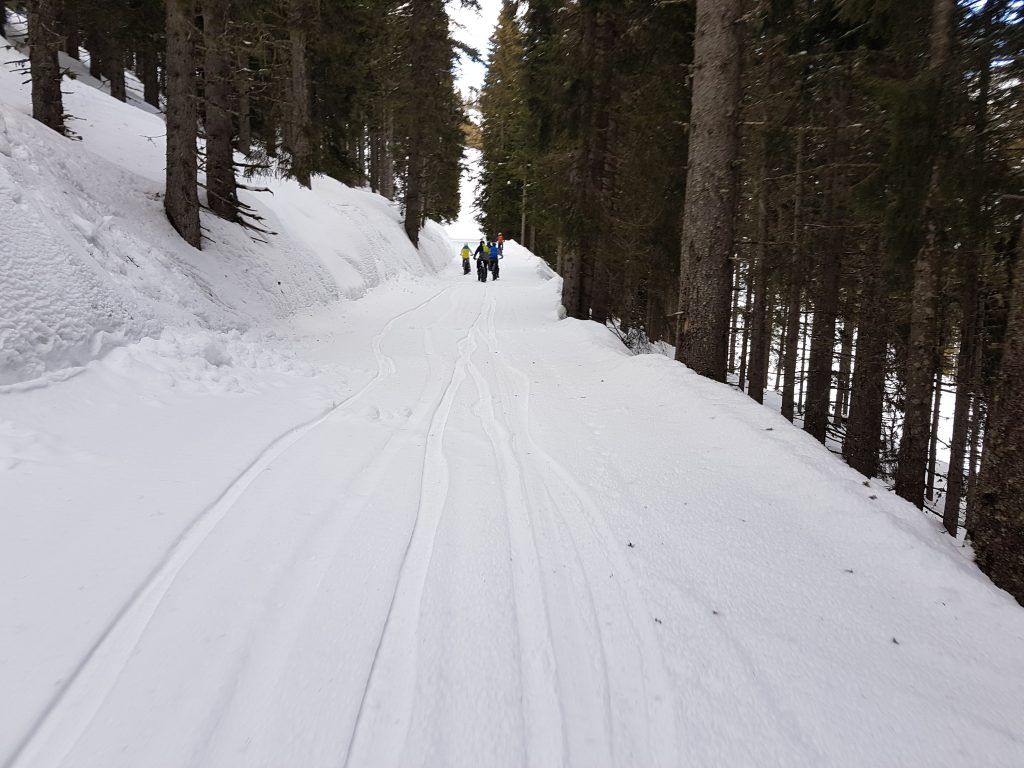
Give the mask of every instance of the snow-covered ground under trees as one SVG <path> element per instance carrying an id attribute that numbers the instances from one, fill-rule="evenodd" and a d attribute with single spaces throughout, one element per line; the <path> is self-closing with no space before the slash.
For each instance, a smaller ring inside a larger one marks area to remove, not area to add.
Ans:
<path id="1" fill-rule="evenodd" d="M 538 257 L 510 243 L 497 283 L 464 276 L 441 229 L 432 224 L 418 253 L 403 239 L 397 209 L 377 196 L 319 178 L 311 191 L 272 180 L 273 195 L 244 193 L 277 234 L 262 238 L 203 214 L 208 240 L 202 253 L 181 244 L 161 214 L 162 124 L 159 117 L 113 100 L 84 79 L 64 84 L 79 143 L 62 138 L 30 121 L 25 77 L 0 63 L 0 766 L 7 768 L 335 767 L 1024 766 L 1024 610 L 987 580 L 933 520 L 861 477 L 779 416 L 659 355 L 631 356 L 605 327 L 558 317 L 559 281 Z"/>

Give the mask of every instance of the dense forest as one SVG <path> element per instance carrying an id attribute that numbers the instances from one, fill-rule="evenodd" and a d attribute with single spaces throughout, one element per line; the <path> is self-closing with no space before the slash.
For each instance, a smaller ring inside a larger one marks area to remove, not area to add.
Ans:
<path id="1" fill-rule="evenodd" d="M 902 0 L 706 0 L 652 3 L 638 0 L 506 0 L 493 41 L 491 66 L 479 102 L 482 119 L 481 221 L 487 232 L 509 232 L 555 263 L 564 280 L 563 303 L 568 316 L 606 323 L 636 348 L 665 341 L 680 360 L 704 376 L 734 383 L 758 402 L 777 391 L 784 416 L 836 451 L 868 478 L 880 477 L 901 496 L 941 517 L 947 533 L 971 538 L 981 567 L 999 584 L 1024 600 L 1024 274 L 1022 233 L 1024 9 L 1015 0 Z M 940 413 L 953 399 L 951 430 L 940 430 Z M 951 457 L 946 472 L 937 458 L 944 447 Z"/>
<path id="2" fill-rule="evenodd" d="M 201 248 L 200 203 L 221 217 L 261 230 L 261 221 L 238 200 L 237 188 L 264 173 L 284 174 L 309 187 L 313 176 L 321 172 L 351 183 L 365 184 L 403 205 L 406 231 L 414 244 L 425 218 L 448 219 L 457 215 L 465 116 L 454 82 L 453 67 L 458 45 L 450 35 L 445 0 L 245 0 L 32 0 L 6 6 L 26 15 L 34 116 L 50 127 L 73 136 L 73 116 L 63 114 L 60 55 L 87 59 L 90 75 L 101 80 L 114 99 L 127 99 L 126 72 L 132 73 L 141 85 L 141 98 L 167 114 L 167 187 L 164 206 L 174 227 L 190 244 Z M 205 194 L 200 195 L 199 178 L 205 178 Z"/>

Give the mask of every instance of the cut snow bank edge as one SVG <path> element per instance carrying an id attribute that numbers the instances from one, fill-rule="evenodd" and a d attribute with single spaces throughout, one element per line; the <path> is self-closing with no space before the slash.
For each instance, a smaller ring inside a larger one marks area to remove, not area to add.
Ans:
<path id="1" fill-rule="evenodd" d="M 80 143 L 61 136 L 32 120 L 29 87 L 15 65 L 23 55 L 9 45 L 0 52 L 0 209 L 5 212 L 0 240 L 0 387 L 58 378 L 121 345 L 148 337 L 159 339 L 177 327 L 209 335 L 215 345 L 237 345 L 236 335 L 250 333 L 269 322 L 365 294 L 367 290 L 400 274 L 431 274 L 450 259 L 450 246 L 441 227 L 431 222 L 424 228 L 418 250 L 406 239 L 397 206 L 380 195 L 346 186 L 328 177 L 316 177 L 310 190 L 291 180 L 267 180 L 268 193 L 239 192 L 243 203 L 253 208 L 271 234 L 261 235 L 202 211 L 203 251 L 197 251 L 180 240 L 163 213 L 164 125 L 162 118 L 103 94 L 77 61 L 62 60 L 78 77 L 64 81 L 66 110 Z"/>

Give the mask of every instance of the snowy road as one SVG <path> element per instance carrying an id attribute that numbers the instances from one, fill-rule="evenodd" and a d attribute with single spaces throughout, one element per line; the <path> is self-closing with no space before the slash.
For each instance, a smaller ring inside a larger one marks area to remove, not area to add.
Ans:
<path id="1" fill-rule="evenodd" d="M 675 765 L 673 699 L 650 617 L 611 537 L 594 516 L 586 490 L 530 436 L 530 380 L 502 350 L 499 328 L 518 321 L 509 298 L 523 282 L 535 284 L 535 270 L 510 268 L 501 282 L 450 284 L 388 322 L 372 342 L 378 370 L 370 381 L 331 411 L 275 440 L 189 527 L 72 674 L 22 745 L 12 765 L 397 765 L 488 764 L 496 754 L 535 765 L 598 764 Z"/>
<path id="2" fill-rule="evenodd" d="M 511 246 L 500 281 L 480 285 L 453 266 L 441 279 L 421 281 L 410 307 L 370 296 L 359 303 L 378 330 L 362 341 L 375 367 L 333 408 L 268 443 L 243 470 L 220 478 L 213 502 L 196 510 L 106 622 L 66 635 L 73 662 L 41 662 L 33 708 L 2 700 L 25 727 L 1 726 L 9 768 L 237 766 L 434 766 L 947 765 L 1024 763 L 1024 618 L 904 504 L 872 490 L 773 415 L 659 357 L 629 358 L 603 328 L 555 319 L 556 287 L 537 260 Z M 12 642 L 4 671 L 24 648 Z"/>

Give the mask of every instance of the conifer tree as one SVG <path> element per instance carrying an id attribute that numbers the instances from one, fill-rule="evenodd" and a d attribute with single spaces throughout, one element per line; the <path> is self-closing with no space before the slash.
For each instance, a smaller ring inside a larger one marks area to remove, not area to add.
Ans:
<path id="1" fill-rule="evenodd" d="M 170 222 L 186 242 L 199 249 L 201 241 L 198 194 L 196 184 L 198 158 L 197 147 L 197 129 L 198 115 L 196 89 L 196 46 L 199 33 L 195 26 L 197 10 L 194 0 L 166 0 L 167 70 L 167 175 L 164 205 Z"/>
<path id="2" fill-rule="evenodd" d="M 694 54 L 693 100 L 690 121 L 690 137 L 685 208 L 683 212 L 682 279 L 680 298 L 681 327 L 677 358 L 701 374 L 723 382 L 726 377 L 726 366 L 730 291 L 737 188 L 735 165 L 738 154 L 738 115 L 741 95 L 740 68 L 742 57 L 739 23 L 742 9 L 739 0 L 698 0 Z"/>
<path id="3" fill-rule="evenodd" d="M 28 0 L 28 37 L 32 92 L 32 113 L 34 118 L 56 131 L 64 133 L 64 113 L 61 89 L 61 73 L 58 57 L 61 39 L 57 27 L 57 0 Z"/>
<path id="4" fill-rule="evenodd" d="M 504 0 L 491 43 L 491 56 L 480 99 L 482 139 L 480 194 L 477 200 L 483 232 L 493 234 L 500 232 L 507 235 L 517 231 L 520 240 L 524 240 L 521 223 L 525 214 L 523 203 L 528 182 L 529 140 L 522 79 L 523 50 L 521 29 L 517 17 L 516 2 Z"/>
<path id="5" fill-rule="evenodd" d="M 238 218 L 238 203 L 234 163 L 234 106 L 233 91 L 235 80 L 232 69 L 236 58 L 231 47 L 232 40 L 229 27 L 229 16 L 232 4 L 230 0 L 202 0 L 203 36 L 203 63 L 205 108 L 206 170 L 208 202 L 211 211 L 232 222 Z"/>

